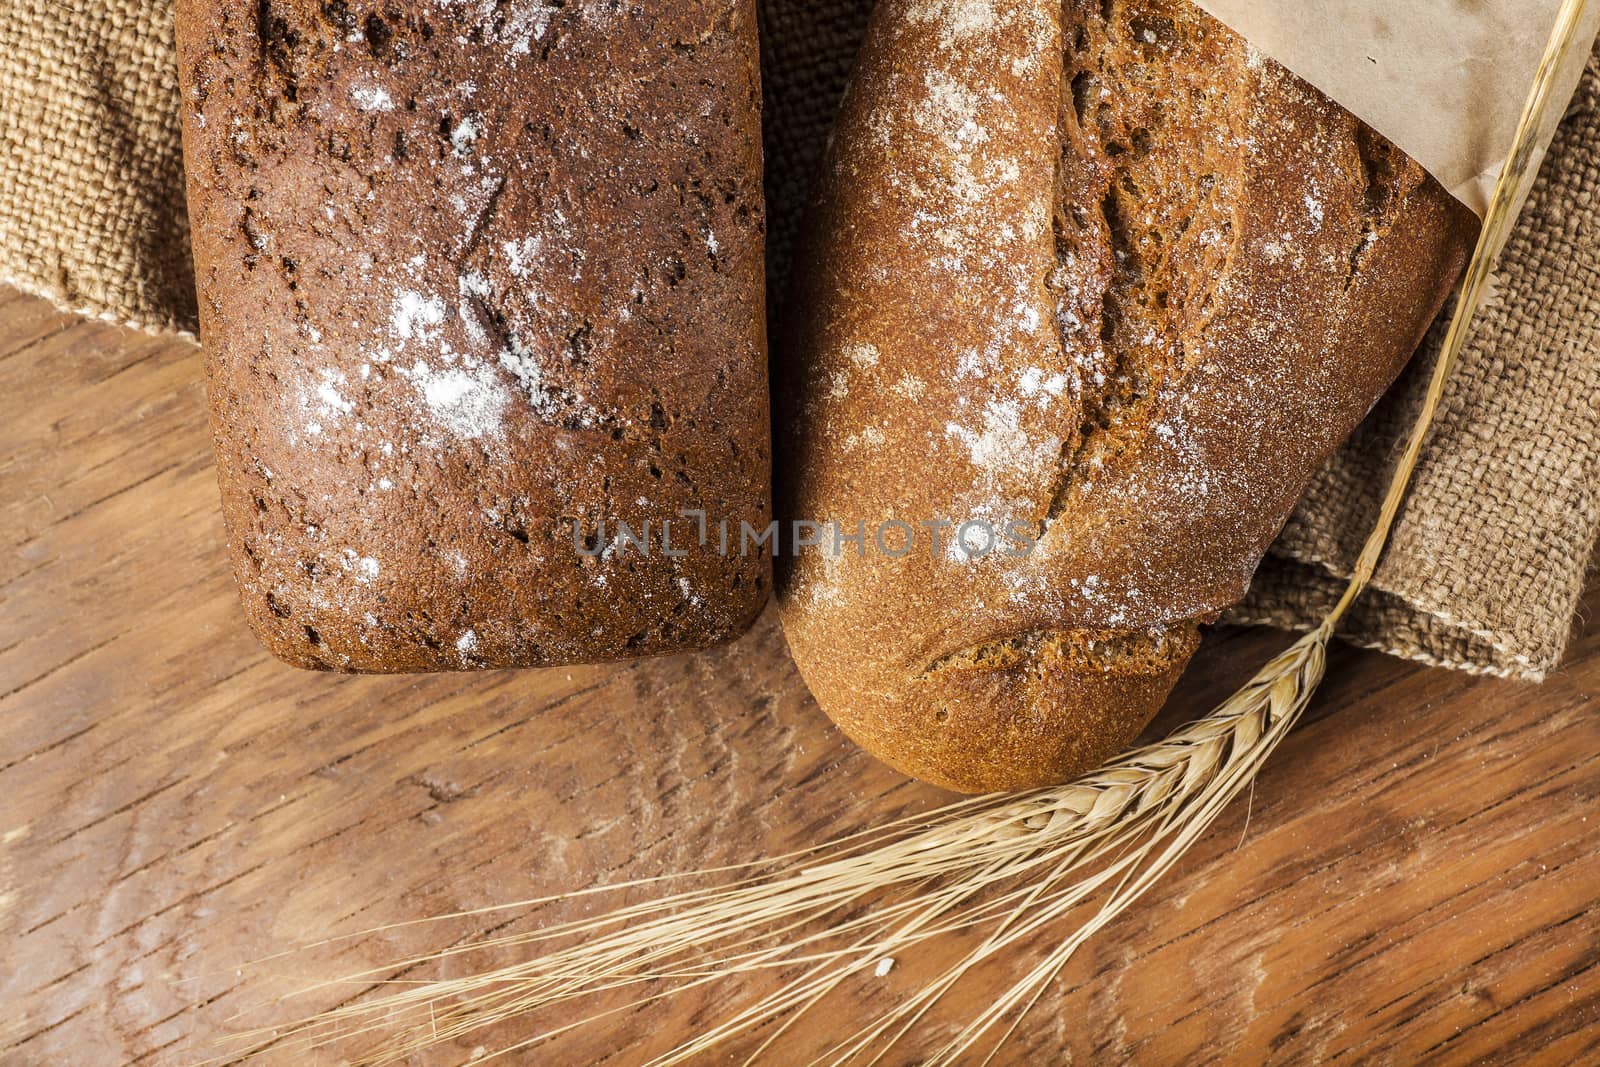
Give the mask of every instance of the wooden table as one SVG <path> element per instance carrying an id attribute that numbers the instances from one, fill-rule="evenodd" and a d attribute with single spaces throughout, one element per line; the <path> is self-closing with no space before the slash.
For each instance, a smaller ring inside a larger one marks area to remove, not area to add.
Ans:
<path id="1" fill-rule="evenodd" d="M 250 961 L 333 934 L 784 850 L 948 800 L 873 763 L 828 726 L 800 684 L 770 612 L 747 638 L 720 652 L 611 667 L 453 677 L 351 679 L 303 674 L 269 660 L 246 634 L 226 569 L 195 348 L 57 314 L 41 302 L 0 289 L 0 1005 L 0 1062 L 26 1064 L 192 1063 L 216 1054 L 218 1036 L 326 1006 L 359 992 L 340 987 L 285 1005 L 274 995 L 452 942 L 506 922 L 504 914 L 372 933 L 253 966 Z M 1250 804 L 1237 804 L 1162 885 L 1079 954 L 996 1063 L 1600 1062 L 1600 627 L 1587 627 L 1563 670 L 1542 687 L 1480 679 L 1339 648 L 1315 710 L 1261 777 Z M 529 1061 L 627 1064 L 682 1039 L 747 990 L 739 987 L 619 1017 Z M 1267 631 L 1215 633 L 1163 722 L 1203 712 L 1285 640 Z M 772 1063 L 789 1063 L 860 1013 L 907 993 L 926 961 L 908 959 L 837 1007 L 806 1019 Z M 985 1003 L 1003 969 L 958 985 L 929 1028 L 942 1035 Z M 509 1026 L 417 1061 L 456 1062 L 528 1034 Z M 563 904 L 516 920 L 524 928 L 574 907 Z M 355 1041 L 319 1055 L 329 1064 L 366 1047 Z M 886 1062 L 910 1062 L 913 1041 Z M 268 1049 L 269 1062 L 304 1062 Z"/>

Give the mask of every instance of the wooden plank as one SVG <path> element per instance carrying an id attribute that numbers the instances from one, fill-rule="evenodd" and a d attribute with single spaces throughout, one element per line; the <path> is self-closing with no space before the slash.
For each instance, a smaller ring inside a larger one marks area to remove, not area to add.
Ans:
<path id="1" fill-rule="evenodd" d="M 195 1062 L 240 1024 L 278 1021 L 359 993 L 343 987 L 283 1005 L 275 996 L 501 927 L 510 932 L 581 912 L 582 902 L 389 930 L 246 966 L 271 953 L 388 923 L 779 852 L 945 800 L 863 757 L 825 723 L 798 680 L 770 612 L 748 638 L 720 652 L 602 668 L 409 679 L 345 679 L 299 673 L 267 659 L 245 632 L 226 571 L 195 348 L 57 314 L 39 301 L 0 291 L 0 861 L 0 997 L 11 1009 L 0 1029 L 0 1060 L 10 1063 Z M 1313 714 L 1264 774 L 1249 804 L 1233 808 L 1177 871 L 1076 959 L 995 1062 L 1600 1062 L 1600 716 L 1600 627 L 1586 627 L 1566 668 L 1542 687 L 1456 675 L 1340 648 Z M 634 1062 L 681 1039 L 761 983 L 626 1014 L 552 1049 L 547 1062 Z M 1205 711 L 1285 640 L 1278 633 L 1215 633 L 1163 724 Z M 910 990 L 950 952 L 921 952 L 795 1028 L 785 1063 Z M 928 1033 L 948 1036 L 1024 959 L 977 972 L 943 1003 Z M 419 1062 L 451 1062 L 527 1035 L 508 1025 Z M 887 1062 L 913 1062 L 911 1042 Z"/>

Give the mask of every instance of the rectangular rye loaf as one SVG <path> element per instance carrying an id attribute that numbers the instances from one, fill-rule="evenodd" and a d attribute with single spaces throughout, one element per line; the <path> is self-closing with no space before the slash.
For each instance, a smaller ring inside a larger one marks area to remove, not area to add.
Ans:
<path id="1" fill-rule="evenodd" d="M 236 577 L 251 627 L 278 657 L 306 668 L 393 672 L 590 662 L 709 646 L 741 633 L 767 599 L 770 560 L 720 551 L 683 512 L 762 527 L 768 520 L 770 454 L 766 383 L 759 77 L 753 0 L 509 3 L 486 0 L 178 0 L 177 13 L 189 201 L 218 467 Z M 651 535 L 616 552 L 618 523 Z M 663 552 L 658 531 L 671 519 L 673 544 Z"/>

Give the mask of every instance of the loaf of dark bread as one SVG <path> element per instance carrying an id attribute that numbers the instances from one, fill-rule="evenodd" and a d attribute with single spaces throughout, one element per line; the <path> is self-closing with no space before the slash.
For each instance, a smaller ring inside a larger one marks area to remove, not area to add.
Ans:
<path id="1" fill-rule="evenodd" d="M 785 357 L 779 513 L 869 533 L 868 552 L 851 543 L 805 550 L 778 578 L 785 626 L 801 671 L 822 705 L 853 739 L 907 773 L 961 791 L 1020 789 L 1067 780 L 1131 743 L 1164 700 L 1199 643 L 1201 626 L 1242 597 L 1257 564 L 1316 469 L 1391 383 L 1440 309 L 1472 246 L 1477 220 L 1393 145 L 1184 0 L 883 0 L 875 15 L 816 198 Z M 869 543 L 886 521 L 917 528 L 916 550 L 902 556 Z"/>
<path id="2" fill-rule="evenodd" d="M 770 515 L 758 56 L 753 0 L 646 0 L 640 3 L 502 4 L 457 0 L 182 0 L 177 5 L 189 201 L 219 470 L 236 574 L 249 622 L 273 653 L 303 667 L 385 672 L 562 664 L 710 646 L 740 633 L 760 610 L 770 587 L 770 559 L 725 551 L 683 512 L 762 527 Z M 649 536 L 615 551 L 622 522 Z M 664 549 L 661 523 L 676 522 Z"/>

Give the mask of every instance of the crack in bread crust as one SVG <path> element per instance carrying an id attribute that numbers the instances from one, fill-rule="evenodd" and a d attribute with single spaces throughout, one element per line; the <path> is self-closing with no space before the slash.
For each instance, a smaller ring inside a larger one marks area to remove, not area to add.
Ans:
<path id="1" fill-rule="evenodd" d="M 1241 102 L 1253 101 L 1259 85 L 1245 42 L 1191 6 L 1123 0 L 1067 0 L 1063 5 L 1063 64 L 1054 222 L 1056 262 L 1047 286 L 1055 294 L 1057 328 L 1068 360 L 1082 368 L 1081 416 L 1063 446 L 1061 465 L 1046 514 L 1046 525 L 1080 504 L 1077 491 L 1094 469 L 1135 444 L 1160 420 L 1163 388 L 1180 382 L 1205 356 L 1193 339 L 1203 335 L 1214 297 L 1237 253 L 1238 211 L 1250 161 Z"/>
<path id="2" fill-rule="evenodd" d="M 1050 657 L 1070 664 L 1073 668 L 1109 673 L 1155 673 L 1169 669 L 1180 656 L 1185 659 L 1192 651 L 1188 636 L 1197 630 L 1201 622 L 1192 621 L 1173 628 L 1143 631 L 1040 629 L 974 643 L 934 658 L 915 677 L 920 682 L 948 670 L 1020 670 L 1043 657 Z"/>

